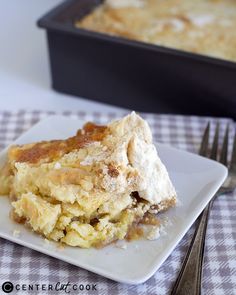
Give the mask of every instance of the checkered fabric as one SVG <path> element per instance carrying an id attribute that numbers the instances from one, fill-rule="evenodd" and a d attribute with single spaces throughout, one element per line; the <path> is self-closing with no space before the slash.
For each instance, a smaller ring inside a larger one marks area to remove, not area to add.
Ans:
<path id="1" fill-rule="evenodd" d="M 157 272 L 145 283 L 138 285 L 128 285 L 115 282 L 69 264 L 0 238 L 0 284 L 6 281 L 24 284 L 51 284 L 71 282 L 71 284 L 96 284 L 97 291 L 75 291 L 71 290 L 70 294 L 99 294 L 130 295 L 134 294 L 149 295 L 169 294 L 172 286 L 176 278 L 194 230 L 194 225 Z M 219 197 L 214 203 L 209 220 L 207 234 L 202 293 L 212 295 L 220 294 L 225 295 L 236 294 L 236 193 Z M 155 140 L 169 144 L 193 152 L 197 152 L 204 129 L 208 120 L 215 124 L 217 119 L 211 118 L 190 116 L 142 114 L 144 118 L 150 123 Z M 11 112 L 1 111 L 0 116 L 0 150 L 9 144 L 22 133 L 38 121 L 54 113 L 37 111 L 31 112 Z M 79 112 L 75 113 L 63 112 L 65 116 L 77 117 L 86 121 L 94 121 L 100 123 L 104 123 L 117 117 L 115 113 L 104 114 Z M 17 294 L 65 294 L 64 291 L 41 291 L 25 291 L 11 292 Z M 233 137 L 234 127 L 232 119 L 218 119 L 223 127 L 222 134 L 227 123 L 232 124 L 231 132 Z M 4 294 L 2 290 L 0 285 L 0 293 Z"/>

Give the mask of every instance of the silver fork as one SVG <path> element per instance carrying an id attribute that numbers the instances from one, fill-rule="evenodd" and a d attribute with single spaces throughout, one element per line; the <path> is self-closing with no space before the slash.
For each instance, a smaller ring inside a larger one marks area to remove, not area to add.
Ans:
<path id="1" fill-rule="evenodd" d="M 229 131 L 229 125 L 227 125 L 219 160 L 217 156 L 219 146 L 218 141 L 220 128 L 219 123 L 217 123 L 212 146 L 209 152 L 208 148 L 209 144 L 210 123 L 208 123 L 203 136 L 199 153 L 201 155 L 218 161 L 229 168 L 228 176 L 224 183 L 206 207 L 198 218 L 197 222 L 197 226 L 188 250 L 183 262 L 180 272 L 172 290 L 171 295 L 197 295 L 201 294 L 201 282 L 204 253 L 205 240 L 209 213 L 214 200 L 218 196 L 224 193 L 230 193 L 235 189 L 236 185 L 236 134 L 235 132 L 232 154 L 230 162 L 228 166 L 228 153 Z"/>

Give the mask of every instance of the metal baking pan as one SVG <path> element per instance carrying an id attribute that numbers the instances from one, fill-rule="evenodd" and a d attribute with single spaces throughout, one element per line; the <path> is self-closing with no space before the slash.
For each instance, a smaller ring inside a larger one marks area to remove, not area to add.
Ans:
<path id="1" fill-rule="evenodd" d="M 236 63 L 185 52 L 108 35 L 77 28 L 74 26 L 74 22 L 92 11 L 96 5 L 102 4 L 102 0 L 68 0 L 57 7 L 41 18 L 38 22 L 39 27 L 45 28 L 47 32 L 52 81 L 52 87 L 58 91 L 141 111 L 220 116 L 224 116 L 236 118 Z"/>

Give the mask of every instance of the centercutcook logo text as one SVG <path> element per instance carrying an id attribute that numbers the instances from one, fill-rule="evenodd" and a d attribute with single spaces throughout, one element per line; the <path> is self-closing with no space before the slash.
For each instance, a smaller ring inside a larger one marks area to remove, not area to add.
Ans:
<path id="1" fill-rule="evenodd" d="M 64 283 L 58 282 L 54 284 L 27 284 L 21 283 L 23 284 L 17 284 L 19 283 L 14 284 L 9 281 L 7 281 L 2 284 L 2 291 L 5 293 L 10 293 L 13 291 L 29 291 L 41 293 L 43 291 L 54 291 L 68 293 L 68 294 L 77 291 L 77 295 L 79 292 L 86 291 L 97 291 L 97 285 L 95 284 L 75 284 L 70 282 Z"/>

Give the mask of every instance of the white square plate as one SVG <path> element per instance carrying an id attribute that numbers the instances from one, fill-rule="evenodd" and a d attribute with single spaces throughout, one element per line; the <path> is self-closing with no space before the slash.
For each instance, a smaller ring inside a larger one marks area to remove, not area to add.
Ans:
<path id="1" fill-rule="evenodd" d="M 227 169 L 222 165 L 214 161 L 206 159 L 202 157 L 160 144 L 158 144 L 157 149 L 162 160 L 167 167 L 171 178 L 178 194 L 179 204 L 176 208 L 171 209 L 163 215 L 168 217 L 170 221 L 166 230 L 167 234 L 161 236 L 155 241 L 142 240 L 130 242 L 127 242 L 127 249 L 125 250 L 119 248 L 114 245 L 110 245 L 102 249 L 84 249 L 67 247 L 63 250 L 58 249 L 57 245 L 51 241 L 45 248 L 45 242 L 43 238 L 26 229 L 23 225 L 17 224 L 9 219 L 9 213 L 10 207 L 8 199 L 4 197 L 0 197 L 0 236 L 6 239 L 86 269 L 119 282 L 134 284 L 138 284 L 143 282 L 150 278 L 167 258 L 220 186 L 226 177 L 227 173 Z M 59 116 L 52 116 L 38 123 L 14 142 L 14 144 L 22 144 L 42 140 L 48 140 L 68 137 L 73 135 L 80 128 L 84 122 Z M 0 154 L 0 167 L 6 159 L 6 150 Z M 13 236 L 13 230 L 20 230 L 21 233 L 19 237 Z"/>

